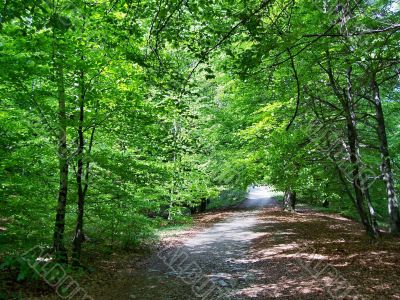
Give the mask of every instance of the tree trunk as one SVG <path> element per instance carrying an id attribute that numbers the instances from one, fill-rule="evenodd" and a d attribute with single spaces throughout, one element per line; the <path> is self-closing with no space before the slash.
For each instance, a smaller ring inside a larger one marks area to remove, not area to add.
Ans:
<path id="1" fill-rule="evenodd" d="M 367 234 L 375 238 L 379 236 L 379 230 L 371 220 L 369 212 L 372 210 L 367 211 L 365 205 L 366 195 L 364 190 L 368 188 L 365 184 L 362 173 L 360 169 L 361 164 L 360 159 L 358 143 L 358 137 L 356 123 L 356 119 L 352 95 L 351 73 L 352 71 L 351 67 L 348 68 L 346 74 L 347 85 L 346 89 L 341 89 L 336 82 L 331 65 L 329 50 L 326 54 L 328 65 L 327 72 L 331 86 L 342 107 L 346 123 L 346 131 L 348 143 L 347 151 L 350 158 L 351 168 L 351 179 L 355 195 L 354 199 L 356 208 Z"/>
<path id="2" fill-rule="evenodd" d="M 56 70 L 56 76 L 58 95 L 58 111 L 59 127 L 58 148 L 59 170 L 60 184 L 59 182 L 58 204 L 56 213 L 55 227 L 53 241 L 53 246 L 55 253 L 56 261 L 67 264 L 68 260 L 67 252 L 64 243 L 65 217 L 67 199 L 68 185 L 68 174 L 69 168 L 67 148 L 67 127 L 66 123 L 67 119 L 66 114 L 66 100 L 64 82 L 64 74 L 62 65 L 53 60 Z"/>
<path id="3" fill-rule="evenodd" d="M 290 190 L 286 191 L 285 190 L 283 201 L 283 207 L 282 207 L 284 211 L 290 211 L 294 212 L 295 211 L 296 197 L 296 193 Z"/>
<path id="4" fill-rule="evenodd" d="M 369 213 L 370 221 L 372 225 L 372 227 L 375 231 L 374 233 L 374 237 L 380 237 L 381 233 L 380 235 L 379 227 L 377 221 L 375 209 L 373 207 L 369 191 L 368 187 L 364 189 L 365 193 L 365 196 L 367 200 L 367 204 Z M 367 187 L 368 185 L 368 181 L 366 178 L 365 181 L 362 183 Z"/>
<path id="5" fill-rule="evenodd" d="M 380 149 L 381 157 L 382 161 L 381 168 L 382 175 L 386 185 L 389 218 L 390 230 L 391 233 L 400 233 L 400 219 L 399 206 L 395 190 L 390 156 L 389 153 L 389 149 L 386 132 L 385 122 L 383 110 L 380 95 L 378 83 L 376 81 L 375 76 L 373 76 L 372 83 L 372 90 L 377 122 L 377 132 L 380 144 Z"/>
<path id="6" fill-rule="evenodd" d="M 346 90 L 342 92 L 344 96 L 340 98 L 346 120 L 347 132 L 347 136 L 349 145 L 348 150 L 352 167 L 352 182 L 355 193 L 356 207 L 359 213 L 362 222 L 366 230 L 369 235 L 375 237 L 379 236 L 379 230 L 370 219 L 365 207 L 364 199 L 366 199 L 366 191 L 368 194 L 368 188 L 363 181 L 363 175 L 360 169 L 360 162 L 358 142 L 358 137 L 356 125 L 356 118 L 353 105 L 351 79 L 350 81 L 351 68 L 348 68 L 347 73 L 347 81 L 348 85 Z"/>
<path id="7" fill-rule="evenodd" d="M 205 212 L 207 207 L 207 200 L 206 198 L 202 198 L 199 206 L 199 212 Z"/>
<path id="8" fill-rule="evenodd" d="M 173 138 L 173 142 L 172 146 L 173 150 L 173 167 L 174 171 L 173 171 L 171 187 L 170 192 L 170 200 L 168 216 L 168 220 L 172 220 L 172 211 L 174 204 L 175 200 L 176 202 L 175 196 L 178 176 L 179 172 L 178 161 L 178 143 L 179 127 L 176 116 L 174 116 L 173 126 L 172 128 Z"/>
<path id="9" fill-rule="evenodd" d="M 77 203 L 78 207 L 77 214 L 77 219 L 74 239 L 73 240 L 73 247 L 72 262 L 74 266 L 80 266 L 81 246 L 84 239 L 83 225 L 84 209 L 84 202 L 85 198 L 82 177 L 83 179 L 83 170 L 84 164 L 83 160 L 84 142 L 84 135 L 83 131 L 84 113 L 85 90 L 84 83 L 84 73 L 82 70 L 80 73 L 80 88 L 81 86 L 79 101 L 79 114 L 78 137 L 78 144 L 77 155 L 78 159 L 77 164 L 77 172 L 76 177 L 78 198 Z"/>

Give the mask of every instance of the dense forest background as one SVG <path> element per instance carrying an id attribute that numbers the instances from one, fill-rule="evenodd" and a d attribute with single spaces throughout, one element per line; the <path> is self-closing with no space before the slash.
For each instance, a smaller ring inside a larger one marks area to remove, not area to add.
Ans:
<path id="1" fill-rule="evenodd" d="M 398 233 L 400 229 L 399 209 L 396 194 L 400 169 L 400 56 L 400 4 L 393 0 L 353 1 L 236 0 L 98 1 L 37 0 L 15 1 L 3 0 L 0 7 L 0 258 L 13 257 L 37 245 L 47 245 L 60 261 L 80 265 L 82 247 L 134 248 L 151 238 L 155 228 L 187 222 L 191 213 L 233 204 L 242 200 L 250 183 L 267 184 L 285 193 L 285 205 L 292 210 L 295 200 L 344 214 L 360 221 L 370 236 L 377 238 L 382 230 Z"/>

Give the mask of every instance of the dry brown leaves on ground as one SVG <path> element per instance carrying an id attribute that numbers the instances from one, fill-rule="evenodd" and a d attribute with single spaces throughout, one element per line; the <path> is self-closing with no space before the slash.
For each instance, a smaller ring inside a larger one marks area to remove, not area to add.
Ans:
<path id="1" fill-rule="evenodd" d="M 319 213 L 311 211 L 306 211 L 295 213 L 283 212 L 278 209 L 269 209 L 260 214 L 261 223 L 257 229 L 265 234 L 253 243 L 252 251 L 256 265 L 260 268 L 265 285 L 258 287 L 264 290 L 265 298 L 284 298 L 291 297 L 312 299 L 319 298 L 372 299 L 400 299 L 400 239 L 391 237 L 385 233 L 380 241 L 374 241 L 368 238 L 360 224 L 337 215 Z"/>

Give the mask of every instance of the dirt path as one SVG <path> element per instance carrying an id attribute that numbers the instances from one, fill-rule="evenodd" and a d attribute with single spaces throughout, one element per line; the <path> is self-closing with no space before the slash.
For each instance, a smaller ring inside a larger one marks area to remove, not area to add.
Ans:
<path id="1" fill-rule="evenodd" d="M 300 209 L 298 213 L 286 213 L 281 211 L 268 188 L 260 188 L 251 189 L 247 200 L 241 205 L 241 209 L 229 212 L 204 214 L 196 223 L 203 224 L 205 219 L 211 218 L 213 225 L 199 230 L 190 229 L 163 239 L 164 245 L 146 261 L 139 264 L 128 260 L 121 265 L 115 267 L 107 282 L 102 277 L 98 285 L 88 286 L 87 290 L 94 299 L 106 300 L 115 299 L 161 299 L 165 300 L 182 299 L 358 299 L 400 299 L 399 285 L 400 243 L 399 239 L 383 239 L 379 244 L 373 243 L 366 238 L 359 224 L 339 216 L 319 213 L 309 210 Z"/>
<path id="2" fill-rule="evenodd" d="M 258 218 L 261 209 L 267 207 L 273 207 L 278 204 L 268 189 L 263 186 L 250 189 L 247 200 L 240 206 L 243 210 L 234 212 L 231 216 L 207 229 L 185 240 L 181 246 L 162 249 L 153 257 L 147 265 L 147 271 L 150 271 L 152 279 L 164 278 L 157 292 L 144 295 L 142 291 L 132 291 L 130 297 L 140 299 L 194 299 L 198 298 L 209 299 L 230 299 L 237 298 L 238 290 L 242 289 L 254 281 L 258 274 L 252 267 L 249 250 L 251 242 L 261 235 L 257 230 Z M 163 285 L 170 286 L 172 282 L 180 281 L 179 287 L 163 288 Z M 160 290 L 164 291 L 159 294 Z"/>
<path id="3" fill-rule="evenodd" d="M 180 248 L 173 248 L 159 253 L 158 258 L 164 263 L 163 270 L 167 266 L 169 270 L 168 274 L 180 279 L 190 286 L 190 295 L 185 295 L 189 300 L 195 297 L 212 299 L 232 297 L 237 289 L 242 288 L 257 277 L 257 272 L 253 270 L 249 255 L 249 251 L 251 242 L 262 235 L 257 231 L 258 217 L 261 208 L 277 206 L 277 202 L 271 195 L 269 190 L 263 187 L 258 187 L 250 190 L 247 200 L 240 206 L 247 210 L 237 212 L 223 221 L 186 240 Z M 184 299 L 182 294 L 179 299 Z"/>
<path id="4" fill-rule="evenodd" d="M 129 276 L 110 284 L 99 293 L 91 289 L 95 299 L 161 299 L 165 300 L 172 299 L 242 299 L 237 295 L 238 291 L 246 287 L 258 277 L 257 270 L 253 269 L 249 251 L 251 242 L 263 234 L 257 232 L 258 218 L 261 210 L 266 207 L 274 207 L 278 204 L 268 189 L 264 187 L 255 187 L 249 191 L 248 198 L 237 211 L 232 212 L 223 220 L 193 235 L 188 236 L 182 235 L 177 239 L 180 243 L 170 243 L 165 247 L 161 247 L 158 252 L 141 265 L 141 269 L 129 272 Z"/>

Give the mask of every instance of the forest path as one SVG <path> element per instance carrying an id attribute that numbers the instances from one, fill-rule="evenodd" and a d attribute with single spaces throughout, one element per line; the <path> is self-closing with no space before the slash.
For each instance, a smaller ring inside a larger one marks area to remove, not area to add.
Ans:
<path id="1" fill-rule="evenodd" d="M 91 297 L 84 299 L 109 300 L 141 299 L 172 300 L 201 299 L 213 300 L 218 299 L 311 299 L 400 299 L 400 273 L 398 269 L 400 262 L 400 239 L 387 237 L 378 243 L 373 243 L 365 234 L 362 226 L 358 223 L 335 214 L 325 214 L 300 205 L 295 213 L 283 212 L 268 189 L 259 187 L 250 190 L 247 200 L 236 210 L 209 212 L 195 216 L 194 225 L 189 228 L 163 232 L 161 242 L 150 257 L 146 259 L 136 253 L 130 253 L 126 257 L 114 252 L 108 257 L 102 256 L 96 265 L 97 271 L 80 283 Z M 36 298 L 37 299 L 60 299 L 56 297 Z"/>
<path id="2" fill-rule="evenodd" d="M 209 214 L 213 219 L 210 226 L 194 232 L 188 231 L 179 232 L 169 240 L 162 238 L 166 245 L 162 246 L 156 253 L 138 267 L 130 268 L 127 261 L 119 280 L 112 280 L 101 288 L 97 287 L 93 290 L 89 288 L 88 292 L 96 299 L 158 299 L 162 300 L 181 299 L 243 299 L 233 295 L 247 286 L 259 275 L 257 269 L 253 267 L 250 251 L 251 242 L 262 235 L 258 230 L 260 212 L 267 208 L 277 207 L 277 202 L 273 197 L 272 191 L 265 187 L 254 187 L 249 190 L 247 198 L 236 210 L 221 213 L 215 212 Z M 223 219 L 215 223 L 214 217 L 218 214 L 223 214 Z"/>
<path id="3" fill-rule="evenodd" d="M 98 284 L 88 286 L 87 292 L 96 300 L 125 299 L 187 300 L 192 299 L 212 300 L 217 299 L 313 299 L 400 299 L 400 289 L 398 285 L 400 274 L 397 267 L 400 262 L 400 239 L 390 239 L 379 244 L 374 244 L 366 237 L 360 224 L 335 214 L 324 214 L 299 205 L 297 213 L 283 212 L 273 197 L 273 193 L 264 187 L 257 187 L 249 190 L 248 199 L 235 210 L 200 214 L 195 217 L 195 226 L 187 229 L 169 232 L 162 236 L 161 245 L 153 255 L 145 260 L 132 262 L 132 257 L 119 265 L 109 269 L 110 279 L 105 281 L 104 274 Z M 387 274 L 391 274 L 389 280 Z"/>
<path id="4" fill-rule="evenodd" d="M 243 288 L 258 276 L 257 270 L 253 269 L 249 251 L 251 241 L 263 234 L 257 231 L 258 215 L 263 207 L 277 207 L 277 201 L 272 197 L 273 193 L 266 187 L 254 187 L 249 190 L 247 198 L 239 207 L 244 210 L 234 211 L 231 216 L 196 234 L 187 239 L 178 247 L 168 247 L 160 250 L 155 256 L 151 258 L 147 266 L 147 271 L 152 273 L 150 277 L 166 279 L 158 283 L 158 288 L 137 291 L 131 290 L 130 299 L 217 299 L 233 299 L 236 291 Z M 179 287 L 163 288 L 165 283 L 168 287 L 171 281 L 181 281 Z"/>

